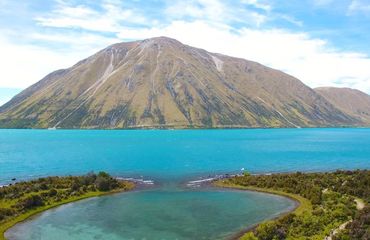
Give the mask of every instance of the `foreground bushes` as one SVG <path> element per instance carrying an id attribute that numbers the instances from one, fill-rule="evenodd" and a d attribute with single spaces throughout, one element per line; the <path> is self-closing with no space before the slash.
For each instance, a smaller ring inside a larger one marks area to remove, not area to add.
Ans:
<path id="1" fill-rule="evenodd" d="M 43 198 L 39 195 L 31 195 L 22 200 L 18 203 L 17 207 L 24 210 L 29 209 L 36 207 L 42 206 L 44 205 Z"/>
<path id="2" fill-rule="evenodd" d="M 8 220 L 21 214 L 36 208 L 50 205 L 70 199 L 75 198 L 96 192 L 106 192 L 118 189 L 126 190 L 132 187 L 132 184 L 125 181 L 119 181 L 103 171 L 97 174 L 92 172 L 82 176 L 52 177 L 41 178 L 39 179 L 26 182 L 21 182 L 8 186 L 0 188 L 0 223 Z"/>
<path id="3" fill-rule="evenodd" d="M 366 240 L 370 239 L 370 207 L 366 206 L 363 210 L 358 212 L 352 222 L 349 223 L 344 231 L 341 232 L 332 239 L 336 240 L 344 240 L 359 239 Z"/>
<path id="4" fill-rule="evenodd" d="M 0 222 L 5 219 L 5 218 L 13 215 L 14 214 L 14 210 L 13 209 L 5 208 L 0 208 Z"/>
<path id="5" fill-rule="evenodd" d="M 330 234 L 331 230 L 336 228 L 343 223 L 352 219 L 354 220 L 346 226 L 346 230 L 334 236 L 337 239 L 343 240 L 348 239 L 369 239 L 370 231 L 370 214 L 367 206 L 363 211 L 356 211 L 356 206 L 354 200 L 354 196 L 363 199 L 369 204 L 370 198 L 370 171 L 366 170 L 358 170 L 356 171 L 340 171 L 329 173 L 297 173 L 262 175 L 253 175 L 247 174 L 226 180 L 226 182 L 242 186 L 249 186 L 272 189 L 295 194 L 302 196 L 310 200 L 313 205 L 313 210 L 298 214 L 291 213 L 275 221 L 271 221 L 260 224 L 253 232 L 246 235 L 243 239 L 256 239 L 267 240 L 290 239 L 322 239 Z"/>

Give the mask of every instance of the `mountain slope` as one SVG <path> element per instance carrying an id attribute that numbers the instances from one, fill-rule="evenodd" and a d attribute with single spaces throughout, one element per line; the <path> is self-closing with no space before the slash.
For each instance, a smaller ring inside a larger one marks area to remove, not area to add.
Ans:
<path id="1" fill-rule="evenodd" d="M 314 90 L 323 96 L 330 102 L 344 112 L 359 119 L 365 123 L 370 124 L 370 96 L 367 94 L 358 90 L 347 88 L 323 87 L 317 88 Z"/>
<path id="2" fill-rule="evenodd" d="M 295 78 L 281 72 L 254 62 L 209 52 L 182 44 L 176 40 L 164 37 L 111 45 L 68 69 L 56 71 L 24 91 L 0 108 L 0 127 L 8 127 L 45 128 L 49 127 L 68 128 L 121 128 L 166 127 L 182 128 L 191 127 L 300 127 L 357 125 L 363 122 L 340 110 L 319 94 Z"/>

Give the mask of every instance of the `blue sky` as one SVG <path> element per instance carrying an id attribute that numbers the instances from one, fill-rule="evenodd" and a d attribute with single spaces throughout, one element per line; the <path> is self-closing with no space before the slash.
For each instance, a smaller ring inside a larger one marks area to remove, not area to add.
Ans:
<path id="1" fill-rule="evenodd" d="M 370 93 L 370 0 L 233 0 L 192 0 L 188 1 L 172 0 L 99 0 L 101 1 L 68 0 L 0 0 L 0 63 L 2 67 L 2 76 L 0 82 L 0 104 L 5 102 L 15 93 L 39 80 L 51 71 L 62 68 L 66 68 L 112 43 L 161 36 L 173 37 L 187 44 L 211 51 L 248 59 L 282 70 L 298 78 L 311 87 L 324 86 L 351 87 Z"/>

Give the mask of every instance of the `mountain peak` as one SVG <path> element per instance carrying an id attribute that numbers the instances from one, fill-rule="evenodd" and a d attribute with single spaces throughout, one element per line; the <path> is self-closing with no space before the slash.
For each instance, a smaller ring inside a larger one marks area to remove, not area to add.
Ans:
<path id="1" fill-rule="evenodd" d="M 151 46 L 170 47 L 170 46 L 174 47 L 178 47 L 183 46 L 183 44 L 177 40 L 172 38 L 162 36 L 160 37 L 149 38 L 144 40 L 139 41 L 140 45 L 146 47 Z"/>
<path id="2" fill-rule="evenodd" d="M 0 127 L 33 127 L 46 128 L 50 127 L 69 128 L 152 128 L 163 127 L 167 128 L 224 127 L 289 127 L 334 126 L 361 124 L 362 122 L 350 115 L 341 111 L 319 94 L 298 80 L 284 73 L 253 62 L 208 52 L 204 50 L 185 45 L 174 39 L 166 37 L 156 37 L 143 40 L 114 44 L 91 56 L 68 69 L 49 75 L 14 98 L 0 109 Z"/>
<path id="3" fill-rule="evenodd" d="M 146 42 L 163 43 L 176 43 L 176 44 L 180 43 L 179 41 L 173 38 L 168 37 L 164 36 L 158 36 L 160 37 L 155 37 L 142 40 L 140 41 L 142 42 Z"/>
<path id="4" fill-rule="evenodd" d="M 116 43 L 108 47 L 108 48 L 134 46 L 138 45 L 136 44 L 142 45 L 144 44 L 149 45 L 153 44 L 168 45 L 183 45 L 181 42 L 175 39 L 163 36 L 159 36 L 161 37 L 146 38 L 148 39 L 141 40 L 137 40 L 128 42 L 124 42 Z"/>

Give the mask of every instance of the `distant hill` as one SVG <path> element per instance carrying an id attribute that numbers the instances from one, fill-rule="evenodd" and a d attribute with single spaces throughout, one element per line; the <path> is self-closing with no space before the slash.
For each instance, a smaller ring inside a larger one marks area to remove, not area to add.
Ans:
<path id="1" fill-rule="evenodd" d="M 361 121 L 370 124 L 370 96 L 367 94 L 358 90 L 347 88 L 323 87 L 317 88 L 314 90 L 323 96 L 330 102 L 337 107 L 342 111 L 348 114 L 361 120 Z"/>
<path id="2" fill-rule="evenodd" d="M 262 127 L 314 127 L 362 125 L 368 123 L 367 119 L 347 111 L 320 90 L 316 91 L 310 88 L 297 79 L 284 73 L 251 61 L 208 52 L 204 50 L 185 45 L 176 40 L 164 37 L 160 37 L 139 41 L 114 44 L 83 60 L 69 68 L 53 72 L 37 83 L 26 89 L 0 108 L 0 128 L 101 128 L 105 129 L 120 128 L 191 128 L 248 127 L 255 128 Z"/>

